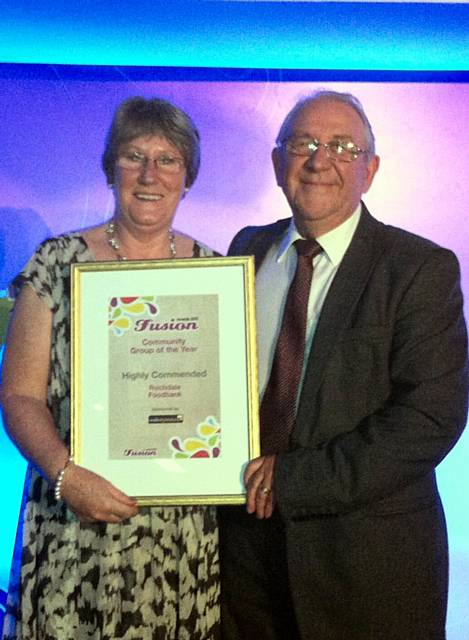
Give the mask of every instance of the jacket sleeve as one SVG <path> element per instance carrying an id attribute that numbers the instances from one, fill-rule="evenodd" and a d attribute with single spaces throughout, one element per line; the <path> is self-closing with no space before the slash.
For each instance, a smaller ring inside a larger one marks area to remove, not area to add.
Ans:
<path id="1" fill-rule="evenodd" d="M 403 290 L 389 323 L 387 347 L 381 347 L 380 362 L 385 363 L 386 392 L 378 404 L 370 409 L 363 399 L 364 409 L 358 420 L 348 406 L 346 394 L 340 407 L 324 401 L 320 388 L 313 413 L 328 412 L 330 421 L 339 415 L 345 427 L 322 439 L 278 455 L 275 471 L 274 485 L 277 502 L 283 517 L 292 519 L 345 513 L 394 501 L 395 507 L 409 499 L 425 492 L 425 488 L 434 487 L 434 469 L 454 445 L 464 428 L 467 415 L 468 382 L 467 373 L 467 337 L 464 319 L 459 267 L 455 256 L 449 251 L 438 248 L 429 252 Z M 353 377 L 369 387 L 371 398 L 379 383 L 371 374 L 372 362 L 343 362 L 351 381 L 350 407 L 353 403 Z M 326 368 L 325 386 L 333 387 L 334 372 Z M 340 364 L 340 345 L 334 347 L 336 373 Z M 308 428 L 314 432 L 316 418 L 312 416 Z"/>

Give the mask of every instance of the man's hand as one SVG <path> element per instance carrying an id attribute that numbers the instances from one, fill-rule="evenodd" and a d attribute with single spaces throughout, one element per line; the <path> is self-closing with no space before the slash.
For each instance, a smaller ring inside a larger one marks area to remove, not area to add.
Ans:
<path id="1" fill-rule="evenodd" d="M 274 509 L 275 503 L 273 488 L 273 474 L 277 455 L 273 454 L 256 458 L 249 463 L 244 474 L 244 480 L 247 491 L 247 509 L 248 513 L 255 513 L 257 518 L 267 518 L 271 517 Z"/>

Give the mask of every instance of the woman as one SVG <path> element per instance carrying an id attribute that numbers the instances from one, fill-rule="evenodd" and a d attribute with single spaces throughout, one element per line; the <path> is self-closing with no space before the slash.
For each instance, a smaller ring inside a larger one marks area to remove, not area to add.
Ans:
<path id="1" fill-rule="evenodd" d="M 30 462 L 17 539 L 3 638 L 32 640 L 88 638 L 114 640 L 119 638 L 207 640 L 218 637 L 219 603 L 217 528 L 214 507 L 155 507 L 138 509 L 135 501 L 101 477 L 73 463 L 69 458 L 70 387 L 69 278 L 71 262 L 167 258 L 214 255 L 208 248 L 171 228 L 176 208 L 196 178 L 199 166 L 199 135 L 188 115 L 164 100 L 132 98 L 120 105 L 111 127 L 103 156 L 103 168 L 115 197 L 115 214 L 108 223 L 80 232 L 70 233 L 44 242 L 14 284 L 19 290 L 8 338 L 4 362 L 2 399 L 8 432 Z"/>

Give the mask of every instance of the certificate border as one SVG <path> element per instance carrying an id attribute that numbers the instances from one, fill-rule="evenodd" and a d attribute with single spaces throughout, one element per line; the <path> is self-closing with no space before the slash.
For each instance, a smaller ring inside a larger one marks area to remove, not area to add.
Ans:
<path id="1" fill-rule="evenodd" d="M 155 468 L 155 473 L 149 473 L 149 490 L 143 495 L 134 496 L 140 506 L 188 504 L 192 505 L 241 504 L 245 502 L 245 491 L 241 481 L 243 466 L 260 453 L 259 439 L 257 349 L 256 333 L 254 273 L 254 256 L 236 256 L 229 257 L 189 258 L 165 260 L 117 261 L 73 263 L 71 267 L 71 452 L 77 464 L 87 467 L 87 460 L 83 450 L 83 439 L 88 429 L 84 419 L 85 407 L 91 402 L 82 379 L 89 373 L 87 362 L 92 358 L 83 357 L 86 350 L 82 320 L 82 310 L 87 301 L 85 276 L 88 283 L 92 279 L 102 292 L 103 300 L 112 297 L 108 291 L 108 276 L 117 272 L 131 273 L 141 271 L 170 280 L 179 269 L 196 269 L 199 283 L 208 277 L 211 268 L 220 267 L 217 278 L 226 270 L 235 267 L 242 270 L 242 291 L 237 292 L 244 302 L 244 326 L 238 327 L 244 340 L 245 356 L 237 374 L 245 377 L 246 399 L 246 417 L 245 424 L 240 425 L 246 445 L 247 459 L 239 460 L 239 477 L 233 480 L 234 489 L 226 493 L 192 493 L 189 488 L 185 492 L 159 494 L 157 486 L 165 472 L 161 466 Z M 218 467 L 217 474 L 223 474 L 227 462 L 232 465 L 225 447 L 221 457 L 216 459 Z M 177 461 L 201 465 L 202 460 L 189 460 Z M 224 416 L 224 404 L 221 399 L 220 413 Z M 219 321 L 221 325 L 225 320 L 221 312 Z M 236 330 L 236 325 L 230 325 L 230 332 Z M 223 290 L 223 280 L 219 285 L 219 291 Z M 193 289 L 183 292 L 194 294 Z M 98 474 L 100 469 L 92 468 Z"/>

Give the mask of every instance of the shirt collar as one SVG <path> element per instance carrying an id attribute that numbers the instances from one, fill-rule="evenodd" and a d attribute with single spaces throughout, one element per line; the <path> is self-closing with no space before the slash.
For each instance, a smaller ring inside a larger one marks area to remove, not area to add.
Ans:
<path id="1" fill-rule="evenodd" d="M 361 210 L 361 202 L 352 215 L 337 227 L 317 238 L 318 243 L 322 246 L 323 252 L 334 266 L 338 265 L 341 261 L 351 241 L 357 227 L 360 218 Z M 277 262 L 283 262 L 289 249 L 294 242 L 302 237 L 297 230 L 292 217 L 292 219 L 286 233 L 281 240 L 278 249 L 276 258 Z"/>

